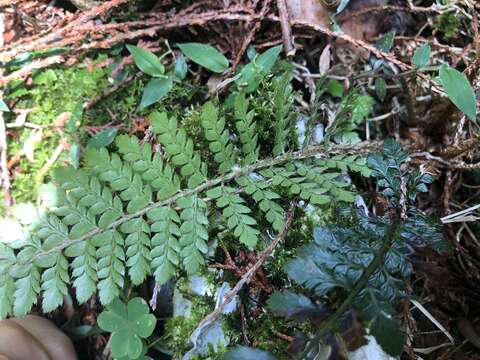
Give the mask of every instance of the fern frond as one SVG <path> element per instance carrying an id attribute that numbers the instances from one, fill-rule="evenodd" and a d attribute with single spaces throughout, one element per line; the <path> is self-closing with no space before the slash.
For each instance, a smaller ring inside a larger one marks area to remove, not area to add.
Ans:
<path id="1" fill-rule="evenodd" d="M 94 176 L 90 177 L 85 171 L 81 170 L 76 171 L 73 167 L 69 166 L 68 167 L 55 169 L 53 176 L 63 190 L 69 191 L 69 195 L 75 198 L 80 206 L 89 207 L 89 211 L 93 216 L 101 215 L 98 222 L 99 228 L 105 228 L 123 215 L 122 202 L 117 196 L 113 196 L 111 191 L 107 187 L 102 187 L 98 178 Z"/>
<path id="2" fill-rule="evenodd" d="M 41 276 L 42 304 L 42 309 L 45 314 L 54 310 L 58 307 L 63 304 L 63 299 L 68 293 L 69 276 L 68 271 L 69 264 L 63 253 L 58 253 L 55 258 L 54 264 L 43 272 Z"/>
<path id="3" fill-rule="evenodd" d="M 203 106 L 201 115 L 202 125 L 205 131 L 205 136 L 209 142 L 209 148 L 214 155 L 214 159 L 219 165 L 219 173 L 226 173 L 232 169 L 235 162 L 234 161 L 233 146 L 230 142 L 230 135 L 227 129 L 225 129 L 225 118 L 219 118 L 217 108 L 210 102 L 208 102 Z"/>
<path id="4" fill-rule="evenodd" d="M 158 284 L 162 285 L 172 278 L 177 270 L 181 262 L 180 255 L 181 247 L 178 239 L 181 235 L 179 226 L 180 222 L 180 218 L 174 209 L 166 206 L 150 210 L 147 214 L 148 218 L 154 222 L 151 226 L 151 230 L 156 233 L 152 238 L 152 248 L 151 253 L 152 263 L 155 279 Z"/>
<path id="5" fill-rule="evenodd" d="M 283 225 L 284 217 L 284 209 L 277 203 L 273 200 L 280 199 L 280 195 L 269 189 L 270 185 L 265 179 L 259 180 L 261 179 L 254 180 L 253 176 L 244 176 L 235 180 L 244 189 L 247 194 L 251 195 L 253 200 L 258 204 L 262 212 L 266 214 L 266 219 L 272 226 L 275 231 L 280 231 Z"/>
<path id="6" fill-rule="evenodd" d="M 73 258 L 71 265 L 72 269 L 72 277 L 75 279 L 73 285 L 76 290 L 76 296 L 79 303 L 85 303 L 95 292 L 98 279 L 97 272 L 96 250 L 93 244 L 95 238 L 69 246 L 65 251 L 65 255 L 68 257 Z"/>
<path id="7" fill-rule="evenodd" d="M 15 266 L 16 261 L 16 257 L 13 249 L 5 244 L 0 243 L 0 271 L 3 275 L 0 275 L 0 319 L 6 318 L 12 311 L 13 306 L 14 302 L 15 282 L 14 278 L 11 273 L 11 269 Z"/>
<path id="8" fill-rule="evenodd" d="M 248 111 L 249 106 L 249 102 L 246 98 L 245 93 L 242 91 L 236 95 L 234 106 L 234 110 L 236 122 L 236 128 L 239 133 L 239 137 L 242 148 L 242 152 L 244 156 L 242 164 L 250 164 L 256 161 L 259 155 L 259 149 L 257 145 L 258 137 L 256 129 L 256 125 L 253 120 L 254 116 L 254 110 Z"/>
<path id="9" fill-rule="evenodd" d="M 108 230 L 95 237 L 93 245 L 97 248 L 96 254 L 98 271 L 98 277 L 99 281 L 97 285 L 100 301 L 103 304 L 109 304 L 115 298 L 119 296 L 120 292 L 124 285 L 125 271 L 125 261 L 124 238 L 117 230 Z"/>
<path id="10" fill-rule="evenodd" d="M 120 227 L 120 231 L 127 235 L 125 239 L 125 243 L 127 260 L 126 264 L 128 268 L 128 273 L 133 284 L 137 285 L 142 283 L 151 271 L 151 263 L 150 252 L 151 250 L 150 227 L 143 217 L 139 217 L 124 222 Z"/>
<path id="11" fill-rule="evenodd" d="M 108 183 L 111 189 L 119 193 L 120 198 L 124 201 L 128 201 L 127 210 L 129 213 L 133 213 L 148 205 L 152 200 L 152 192 L 150 186 L 143 183 L 141 175 L 134 172 L 132 168 L 128 163 L 124 163 L 118 154 L 114 153 L 110 155 L 106 149 L 103 148 L 98 150 L 94 149 L 88 149 L 85 155 L 85 160 L 87 167 L 91 169 L 93 173 L 102 181 Z"/>
<path id="12" fill-rule="evenodd" d="M 207 253 L 208 249 L 207 242 L 209 238 L 207 229 L 208 221 L 206 214 L 207 203 L 195 195 L 180 198 L 176 201 L 181 210 L 180 218 L 183 222 L 180 227 L 180 239 L 181 255 L 184 267 L 188 274 L 193 274 L 197 272 L 199 268 L 204 262 L 203 256 Z"/>
<path id="13" fill-rule="evenodd" d="M 15 282 L 14 303 L 13 312 L 15 316 L 24 316 L 29 312 L 33 305 L 37 303 L 37 299 L 40 293 L 41 288 L 40 285 L 40 277 L 41 277 L 39 268 L 33 264 L 23 265 L 21 270 L 18 266 L 14 272 L 17 279 Z"/>
<path id="14" fill-rule="evenodd" d="M 274 123 L 274 127 L 275 135 L 274 140 L 273 155 L 276 156 L 283 154 L 287 145 L 287 139 L 289 131 L 291 128 L 291 123 L 292 117 L 291 108 L 293 104 L 293 95 L 292 97 L 293 89 L 291 83 L 291 78 L 292 76 L 288 71 L 279 78 L 273 80 L 274 90 L 273 101 Z"/>
<path id="15" fill-rule="evenodd" d="M 187 183 L 189 188 L 194 188 L 206 179 L 206 165 L 202 162 L 199 154 L 194 149 L 192 140 L 187 138 L 186 132 L 183 128 L 177 129 L 177 121 L 175 117 L 168 118 L 166 113 L 151 113 L 150 118 L 153 131 L 158 137 L 166 152 L 170 158 L 173 164 L 181 168 L 181 174 L 183 178 L 188 179 Z"/>
<path id="16" fill-rule="evenodd" d="M 180 190 L 180 179 L 174 172 L 173 168 L 166 163 L 164 161 L 159 153 L 152 154 L 152 149 L 150 144 L 140 145 L 139 141 L 136 137 L 125 135 L 121 135 L 117 137 L 116 142 L 119 151 L 126 162 L 131 164 L 132 168 L 135 172 L 140 173 L 144 182 L 150 185 L 153 190 L 157 191 L 157 199 L 162 200 L 171 196 Z"/>
<path id="17" fill-rule="evenodd" d="M 257 242 L 259 233 L 252 225 L 256 225 L 255 219 L 248 215 L 252 211 L 245 205 L 245 201 L 237 194 L 234 189 L 230 187 L 221 186 L 212 189 L 207 192 L 207 196 L 208 196 L 216 200 L 216 203 L 219 208 L 223 209 L 223 216 L 226 220 L 227 226 L 239 240 L 242 243 L 250 249 L 254 248 Z"/>

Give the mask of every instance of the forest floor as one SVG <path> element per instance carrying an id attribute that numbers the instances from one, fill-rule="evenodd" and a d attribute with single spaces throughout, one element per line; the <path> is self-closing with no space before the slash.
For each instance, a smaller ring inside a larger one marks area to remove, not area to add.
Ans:
<path id="1" fill-rule="evenodd" d="M 58 195 L 52 176 L 55 168 L 69 164 L 76 169 L 83 167 L 89 149 L 109 148 L 125 133 L 158 151 L 155 135 L 167 136 L 153 127 L 152 111 L 174 114 L 193 141 L 193 147 L 208 162 L 205 171 L 216 172 L 215 151 L 201 135 L 202 105 L 210 100 L 218 104 L 230 130 L 240 118 L 232 111 L 236 89 L 245 88 L 258 123 L 256 131 L 241 130 L 236 144 L 248 144 L 241 136 L 258 139 L 260 149 L 254 160 L 282 155 L 275 148 L 278 135 L 293 144 L 303 136 L 332 141 L 332 154 L 342 154 L 342 146 L 353 146 L 343 152 L 363 156 L 380 150 L 382 141 L 393 138 L 410 156 L 401 169 L 407 173 L 430 174 L 434 179 L 427 189 L 418 184 L 416 209 L 435 223 L 451 250 L 440 254 L 428 247 L 416 250 L 412 273 L 402 280 L 409 300 L 400 300 L 397 316 L 406 339 L 401 357 L 408 359 L 480 359 L 480 231 L 479 221 L 480 197 L 480 132 L 478 110 L 480 99 L 480 4 L 473 0 L 344 0 L 332 2 L 319 0 L 114 0 L 102 1 L 80 0 L 0 0 L 0 157 L 2 225 L 9 234 L 17 231 L 11 220 L 51 204 Z M 307 238 L 313 222 L 332 223 L 334 204 L 314 221 L 306 209 L 289 211 L 297 199 L 282 197 L 285 210 L 278 220 L 258 221 L 262 234 L 284 243 L 269 262 L 268 240 L 254 247 L 228 243 L 228 230 L 214 230 L 220 244 L 208 260 L 208 269 L 228 273 L 223 279 L 232 286 L 243 280 L 249 285 L 232 295 L 242 294 L 250 300 L 240 301 L 238 315 L 225 319 L 234 323 L 228 346 L 238 344 L 271 351 L 276 356 L 286 360 L 299 331 L 312 332 L 310 325 L 292 326 L 267 313 L 267 299 L 274 291 L 296 287 L 279 272 Z M 103 308 L 97 294 L 81 305 L 67 294 L 62 307 L 46 315 L 73 339 L 81 359 L 111 359 L 108 349 L 109 335 L 97 327 L 97 319 Z M 165 320 L 172 312 L 156 310 L 155 338 L 148 340 L 149 355 L 159 359 L 179 356 L 178 352 L 187 351 L 188 336 L 211 311 L 212 297 L 191 299 L 195 309 L 187 320 Z M 365 174 L 351 174 L 351 181 L 375 215 L 388 214 L 389 200 Z M 126 282 L 120 291 L 127 300 L 132 291 L 151 304 L 158 291 L 174 292 L 164 286 L 161 291 L 150 274 L 138 287 Z M 271 74 L 256 81 L 254 68 L 243 70 L 267 53 L 259 66 Z M 345 294 L 330 291 L 327 303 L 335 309 Z M 287 119 L 284 137 L 275 123 Z M 288 117 L 281 116 L 282 103 L 291 106 Z M 348 191 L 330 199 L 354 199 Z M 187 286 L 181 269 L 177 287 Z M 32 310 L 39 314 L 41 301 L 34 301 Z M 283 71 L 291 74 L 282 88 Z M 285 149 L 302 151 L 299 144 Z M 327 299 L 319 296 L 315 304 Z M 244 237 L 255 236 L 255 230 Z"/>

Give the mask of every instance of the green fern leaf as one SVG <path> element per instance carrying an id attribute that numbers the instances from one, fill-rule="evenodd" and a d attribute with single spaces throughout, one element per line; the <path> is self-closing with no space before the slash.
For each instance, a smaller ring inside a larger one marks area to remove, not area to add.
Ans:
<path id="1" fill-rule="evenodd" d="M 205 137 L 210 143 L 209 148 L 214 154 L 214 159 L 219 165 L 219 173 L 225 173 L 231 170 L 234 164 L 233 146 L 230 142 L 230 134 L 225 128 L 225 118 L 218 118 L 218 111 L 212 102 L 207 102 L 203 107 L 201 115 L 202 125 L 205 131 Z"/>
<path id="2" fill-rule="evenodd" d="M 147 214 L 148 218 L 155 222 L 151 225 L 151 229 L 155 234 L 152 238 L 152 252 L 151 250 L 152 265 L 156 282 L 161 285 L 165 284 L 169 280 L 173 277 L 180 263 L 180 244 L 178 239 L 181 235 L 179 225 L 180 219 L 175 210 L 168 207 L 162 207 L 150 210 Z"/>
<path id="3" fill-rule="evenodd" d="M 180 227 L 180 239 L 181 255 L 184 267 L 188 274 L 193 274 L 199 271 L 200 266 L 204 264 L 204 255 L 208 250 L 208 246 L 207 242 L 209 238 L 208 233 L 208 219 L 206 215 L 207 204 L 197 196 L 193 195 L 184 197 L 177 200 L 178 205 L 182 210 L 179 218 L 183 221 Z"/>
<path id="4" fill-rule="evenodd" d="M 116 143 L 118 147 L 118 151 L 122 154 L 124 161 L 130 163 L 134 172 L 140 173 L 144 181 L 157 191 L 157 199 L 165 199 L 174 194 L 180 190 L 180 181 L 178 177 L 174 172 L 173 168 L 166 164 L 158 153 L 152 154 L 151 144 L 140 145 L 139 141 L 135 136 L 121 135 L 116 138 Z"/>
<path id="5" fill-rule="evenodd" d="M 239 137 L 242 148 L 242 152 L 244 156 L 243 160 L 243 164 L 249 164 L 254 162 L 258 159 L 259 153 L 259 149 L 257 145 L 258 138 L 258 134 L 256 130 L 256 125 L 253 120 L 254 116 L 254 110 L 248 111 L 249 103 L 243 91 L 236 95 L 234 105 L 234 110 L 236 121 L 236 127 L 239 133 Z"/>
<path id="6" fill-rule="evenodd" d="M 292 74 L 288 72 L 278 78 L 273 80 L 274 92 L 273 99 L 274 125 L 275 135 L 274 140 L 273 155 L 276 156 L 283 154 L 287 145 L 287 139 L 291 126 L 292 119 L 293 119 L 291 110 L 293 103 L 293 91 L 291 83 Z"/>
<path id="7" fill-rule="evenodd" d="M 255 219 L 248 215 L 252 211 L 245 205 L 245 201 L 236 193 L 234 188 L 221 186 L 223 187 L 214 188 L 207 192 L 207 196 L 216 199 L 216 203 L 218 207 L 223 209 L 223 216 L 226 220 L 227 226 L 239 240 L 242 243 L 250 249 L 254 248 L 258 240 L 259 232 L 251 225 L 256 225 Z"/>
<path id="8" fill-rule="evenodd" d="M 65 256 L 74 258 L 71 263 L 72 271 L 72 277 L 75 279 L 73 285 L 76 290 L 76 297 L 79 303 L 84 303 L 96 292 L 96 284 L 98 280 L 97 273 L 96 248 L 93 245 L 94 240 L 89 240 L 69 246 L 65 251 Z"/>
<path id="9" fill-rule="evenodd" d="M 127 210 L 128 213 L 135 213 L 152 202 L 152 192 L 150 186 L 143 183 L 141 175 L 134 172 L 131 166 L 127 163 L 123 163 L 119 155 L 115 153 L 110 155 L 104 147 L 100 149 L 88 149 L 85 155 L 85 160 L 87 167 L 91 168 L 93 173 L 103 182 L 107 182 L 112 190 L 120 193 L 120 198 L 124 201 L 128 201 Z"/>
<path id="10" fill-rule="evenodd" d="M 97 285 L 99 293 L 100 302 L 104 305 L 111 303 L 113 299 L 119 296 L 120 292 L 124 285 L 125 269 L 125 262 L 124 239 L 118 231 L 114 230 L 110 230 L 102 233 L 94 238 L 93 244 L 97 247 L 96 255 L 99 281 Z"/>
<path id="11" fill-rule="evenodd" d="M 181 168 L 181 174 L 183 178 L 187 179 L 188 188 L 194 188 L 206 179 L 206 165 L 202 162 L 198 153 L 194 151 L 192 139 L 188 139 L 184 128 L 177 129 L 177 121 L 175 117 L 168 118 L 165 113 L 159 113 L 155 112 L 150 115 L 150 120 L 152 124 L 153 132 L 158 135 L 161 143 L 164 147 L 165 151 L 169 156 L 173 164 Z"/>
<path id="12" fill-rule="evenodd" d="M 259 204 L 260 209 L 266 216 L 267 221 L 270 223 L 275 231 L 280 231 L 283 225 L 284 219 L 284 210 L 279 204 L 274 201 L 282 197 L 273 191 L 269 190 L 270 184 L 263 179 L 261 180 L 255 180 L 250 176 L 243 176 L 235 180 L 241 186 L 242 186 L 246 193 L 250 195 L 255 202 Z"/>
<path id="13" fill-rule="evenodd" d="M 70 280 L 68 273 L 68 261 L 62 253 L 58 253 L 56 257 L 54 266 L 49 268 L 43 272 L 41 277 L 42 303 L 42 309 L 44 313 L 51 312 L 63 304 L 63 299 L 68 293 L 68 285 Z"/>
<path id="14" fill-rule="evenodd" d="M 102 187 L 98 178 L 93 176 L 89 178 L 86 172 L 81 170 L 76 171 L 73 167 L 69 166 L 68 167 L 55 169 L 53 177 L 58 182 L 62 189 L 69 191 L 69 195 L 75 198 L 81 206 L 88 207 L 91 214 L 95 216 L 101 215 L 97 225 L 101 228 L 105 228 L 123 215 L 122 202 L 117 196 L 113 196 L 111 191 L 106 187 Z"/>
<path id="15" fill-rule="evenodd" d="M 142 217 L 125 221 L 120 227 L 120 231 L 125 234 L 128 234 L 125 239 L 128 272 L 133 284 L 137 285 L 142 283 L 149 274 L 151 270 L 150 263 L 151 263 L 150 252 L 151 243 L 150 236 L 150 228 L 147 222 Z"/>
<path id="16" fill-rule="evenodd" d="M 21 266 L 24 268 L 19 271 L 22 275 L 16 274 L 17 279 L 15 282 L 14 303 L 13 312 L 15 316 L 21 317 L 26 315 L 31 309 L 33 305 L 37 303 L 37 298 L 40 293 L 40 273 L 38 267 L 32 264 Z"/>
<path id="17" fill-rule="evenodd" d="M 5 244 L 0 243 L 0 270 L 3 275 L 0 276 L 0 319 L 4 319 L 12 312 L 12 308 L 14 303 L 15 281 L 10 272 L 11 268 L 15 265 L 16 259 L 13 249 Z"/>

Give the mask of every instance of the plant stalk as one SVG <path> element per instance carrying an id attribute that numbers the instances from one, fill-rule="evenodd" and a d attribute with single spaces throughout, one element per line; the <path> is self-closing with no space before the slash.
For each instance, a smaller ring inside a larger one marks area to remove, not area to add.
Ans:
<path id="1" fill-rule="evenodd" d="M 320 341 L 330 330 L 334 328 L 336 324 L 341 317 L 350 307 L 353 301 L 363 288 L 365 288 L 370 278 L 373 274 L 381 265 L 398 231 L 400 223 L 400 218 L 397 214 L 394 219 L 393 223 L 389 226 L 382 240 L 382 245 L 380 249 L 364 271 L 351 290 L 348 296 L 329 319 L 321 326 L 317 333 L 306 345 L 304 350 L 300 355 L 299 359 L 304 359 L 312 349 L 318 341 Z"/>

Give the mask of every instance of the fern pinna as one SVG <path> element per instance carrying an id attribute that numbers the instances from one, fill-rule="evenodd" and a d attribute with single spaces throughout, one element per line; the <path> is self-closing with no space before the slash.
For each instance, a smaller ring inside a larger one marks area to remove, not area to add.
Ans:
<path id="1" fill-rule="evenodd" d="M 236 96 L 233 113 L 220 116 L 218 107 L 210 102 L 204 105 L 201 114 L 201 124 L 210 149 L 201 153 L 175 118 L 164 113 L 150 114 L 151 128 L 160 146 L 155 150 L 134 136 L 121 135 L 116 138 L 116 151 L 88 149 L 85 154 L 83 168 L 78 170 L 70 166 L 54 170 L 54 179 L 63 192 L 62 205 L 42 215 L 38 222 L 24 229 L 24 236 L 13 242 L 0 244 L 0 319 L 10 315 L 21 316 L 30 311 L 40 297 L 43 312 L 50 312 L 60 306 L 71 285 L 75 288 L 76 298 L 81 304 L 97 293 L 102 304 L 107 304 L 120 294 L 126 283 L 140 284 L 150 275 L 161 285 L 181 271 L 191 274 L 199 272 L 204 265 L 214 226 L 220 226 L 242 245 L 254 250 L 262 234 L 256 222 L 263 217 L 275 231 L 281 229 L 284 213 L 282 206 L 292 197 L 318 206 L 333 201 L 353 201 L 353 194 L 349 184 L 340 176 L 345 170 L 367 172 L 361 150 L 371 145 L 312 147 L 297 151 L 288 142 L 287 129 L 291 128 L 292 109 L 277 109 L 273 137 L 274 157 L 259 159 L 262 150 L 257 141 L 255 116 L 245 95 L 241 93 Z M 207 167 L 205 156 L 211 156 L 217 165 L 216 172 Z"/>

